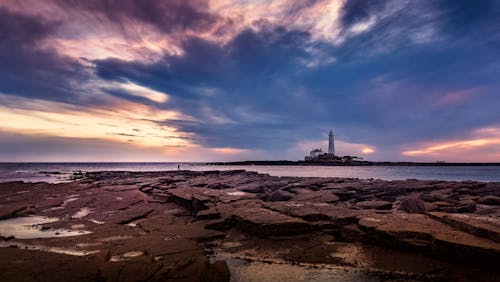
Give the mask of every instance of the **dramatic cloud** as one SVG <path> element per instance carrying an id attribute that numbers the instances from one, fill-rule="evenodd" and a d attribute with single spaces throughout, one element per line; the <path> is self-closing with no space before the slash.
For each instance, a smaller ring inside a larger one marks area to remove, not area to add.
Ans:
<path id="1" fill-rule="evenodd" d="M 334 129 L 339 142 L 338 153 L 356 155 L 375 160 L 475 160 L 500 161 L 497 138 L 477 133 L 486 128 L 497 130 L 500 123 L 499 109 L 500 37 L 500 1 L 491 0 L 479 1 L 313 0 L 239 1 L 235 0 L 143 1 L 3 0 L 0 7 L 0 117 L 10 122 L 0 124 L 3 133 L 29 138 L 63 143 L 80 138 L 79 147 L 85 144 L 118 144 L 147 152 L 169 152 L 160 156 L 170 159 L 230 159 L 247 158 L 300 159 L 313 147 L 324 146 L 327 130 Z"/>
<path id="2" fill-rule="evenodd" d="M 86 1 L 72 0 L 54 0 L 64 9 L 74 9 L 80 12 L 83 10 L 88 12 L 90 16 L 96 19 L 100 17 L 105 17 L 111 22 L 121 26 L 125 33 L 127 24 L 138 21 L 150 24 L 167 33 L 176 32 L 185 32 L 190 30 L 197 31 L 204 30 L 210 27 L 216 20 L 216 16 L 207 13 L 208 8 L 208 4 L 206 0 L 179 0 L 159 1 L 145 0 L 147 1 L 135 0 L 90 0 Z"/>
<path id="3" fill-rule="evenodd" d="M 89 78 L 83 65 L 79 63 L 77 59 L 64 56 L 51 49 L 45 49 L 40 47 L 41 42 L 48 39 L 50 35 L 55 32 L 57 23 L 38 17 L 20 14 L 0 6 L 0 75 L 1 79 L 0 92 L 9 93 L 27 97 L 42 97 L 46 99 L 64 100 L 74 98 L 77 93 L 74 88 L 74 84 L 80 83 Z"/>

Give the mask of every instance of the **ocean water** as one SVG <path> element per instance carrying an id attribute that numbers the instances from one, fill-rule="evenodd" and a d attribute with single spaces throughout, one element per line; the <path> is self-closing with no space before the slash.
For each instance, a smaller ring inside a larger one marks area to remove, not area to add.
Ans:
<path id="1" fill-rule="evenodd" d="M 67 181 L 69 176 L 74 172 L 99 171 L 160 171 L 177 170 L 177 164 L 184 170 L 193 170 L 197 171 L 210 170 L 225 170 L 242 169 L 279 176 L 324 177 L 342 177 L 366 179 L 401 180 L 411 179 L 430 180 L 454 180 L 458 181 L 469 180 L 488 182 L 500 182 L 500 166 L 229 166 L 219 166 L 196 163 L 0 163 L 0 182 L 15 181 L 38 182 L 38 181 L 55 182 Z"/>

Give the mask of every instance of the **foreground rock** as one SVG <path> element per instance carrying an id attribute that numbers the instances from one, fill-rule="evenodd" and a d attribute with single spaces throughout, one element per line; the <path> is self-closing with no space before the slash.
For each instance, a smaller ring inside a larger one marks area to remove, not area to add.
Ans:
<path id="1" fill-rule="evenodd" d="M 326 178 L 275 177 L 245 171 L 169 172 L 107 172 L 87 173 L 85 179 L 70 183 L 58 184 L 13 182 L 0 184 L 0 230 L 0 281 L 98 280 L 115 281 L 228 281 L 231 272 L 233 279 L 262 280 L 262 274 L 272 280 L 290 280 L 289 274 L 293 272 L 296 278 L 314 276 L 329 280 L 382 280 L 387 281 L 452 280 L 489 281 L 498 278 L 497 264 L 500 258 L 500 183 L 426 181 L 392 181 Z M 20 220 L 45 219 L 45 223 L 25 227 L 24 240 L 7 225 Z M 307 266 L 313 264 L 317 268 L 313 274 Z M 255 269 L 268 269 L 265 275 Z"/>

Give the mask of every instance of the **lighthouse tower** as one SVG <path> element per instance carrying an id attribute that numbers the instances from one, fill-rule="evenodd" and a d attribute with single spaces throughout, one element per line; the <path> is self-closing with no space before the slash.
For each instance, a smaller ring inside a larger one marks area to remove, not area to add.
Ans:
<path id="1" fill-rule="evenodd" d="M 335 153 L 335 152 L 334 135 L 332 131 L 333 130 L 330 130 L 329 135 L 329 142 L 328 153 L 332 155 L 336 154 Z"/>

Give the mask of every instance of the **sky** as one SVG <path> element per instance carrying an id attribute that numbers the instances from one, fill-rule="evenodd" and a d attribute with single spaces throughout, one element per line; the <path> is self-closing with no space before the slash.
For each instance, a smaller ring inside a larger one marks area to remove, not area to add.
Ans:
<path id="1" fill-rule="evenodd" d="M 179 0 L 0 0 L 0 161 L 75 161 L 213 161 L 302 159 L 313 148 L 327 149 L 328 131 L 334 130 L 337 155 L 353 155 L 376 161 L 415 161 L 500 162 L 500 0 L 469 1 L 465 0 Z"/>

